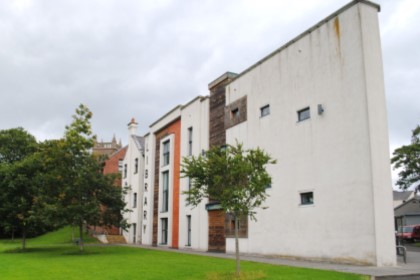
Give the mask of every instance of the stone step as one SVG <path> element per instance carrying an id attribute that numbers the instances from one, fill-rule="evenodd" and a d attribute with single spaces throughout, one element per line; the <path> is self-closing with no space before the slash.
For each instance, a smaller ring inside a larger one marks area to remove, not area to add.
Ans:
<path id="1" fill-rule="evenodd" d="M 125 244 L 127 243 L 125 239 L 122 235 L 107 235 L 108 244 Z"/>

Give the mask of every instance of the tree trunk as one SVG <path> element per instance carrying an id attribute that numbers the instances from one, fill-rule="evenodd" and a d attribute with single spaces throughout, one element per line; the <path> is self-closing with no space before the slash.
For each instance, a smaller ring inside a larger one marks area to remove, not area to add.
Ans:
<path id="1" fill-rule="evenodd" d="M 239 218 L 237 214 L 234 214 L 235 224 L 235 246 L 236 264 L 236 274 L 239 278 L 240 274 L 240 264 L 239 247 L 239 239 L 238 235 L 239 227 Z"/>
<path id="2" fill-rule="evenodd" d="M 22 250 L 26 250 L 26 229 L 25 224 L 22 229 Z"/>
<path id="3" fill-rule="evenodd" d="M 84 248 L 83 233 L 83 222 L 82 220 L 79 224 L 79 244 L 80 252 L 84 252 Z"/>

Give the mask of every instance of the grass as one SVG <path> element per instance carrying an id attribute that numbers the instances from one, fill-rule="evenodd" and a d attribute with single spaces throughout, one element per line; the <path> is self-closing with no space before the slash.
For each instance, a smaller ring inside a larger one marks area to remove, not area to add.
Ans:
<path id="1" fill-rule="evenodd" d="M 85 254 L 79 254 L 77 246 L 71 243 L 71 228 L 64 229 L 36 238 L 28 240 L 28 251 L 22 252 L 14 250 L 20 245 L 19 240 L 13 242 L 0 239 L 0 279 L 7 279 L 139 279 L 194 279 L 217 280 L 238 279 L 245 280 L 268 279 L 288 279 L 292 280 L 315 279 L 361 280 L 370 278 L 364 276 L 335 272 L 264 264 L 242 261 L 241 265 L 242 273 L 241 278 L 234 278 L 233 272 L 235 265 L 234 260 L 230 260 L 171 252 L 125 247 L 87 245 Z"/>

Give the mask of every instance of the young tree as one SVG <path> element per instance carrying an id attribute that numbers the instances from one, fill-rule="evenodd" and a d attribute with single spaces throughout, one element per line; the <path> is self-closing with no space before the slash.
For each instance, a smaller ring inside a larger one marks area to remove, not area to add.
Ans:
<path id="1" fill-rule="evenodd" d="M 182 168 L 181 172 L 183 176 L 190 178 L 192 185 L 191 190 L 184 192 L 187 196 L 187 204 L 195 207 L 199 205 L 204 198 L 211 199 L 217 201 L 225 212 L 233 214 L 235 221 L 235 241 L 236 263 L 236 274 L 240 275 L 239 242 L 238 237 L 239 217 L 244 216 L 250 216 L 251 219 L 255 219 L 255 209 L 260 207 L 267 197 L 266 191 L 266 187 L 271 184 L 271 177 L 266 170 L 267 165 L 272 164 L 276 162 L 265 152 L 259 148 L 245 150 L 242 144 L 237 143 L 236 146 L 227 145 L 225 148 L 213 147 L 203 156 L 183 158 Z"/>
<path id="2" fill-rule="evenodd" d="M 391 163 L 394 165 L 394 169 L 402 169 L 399 173 L 399 178 L 396 183 L 401 189 L 405 190 L 414 185 L 415 191 L 420 191 L 420 126 L 418 125 L 412 132 L 412 137 L 410 145 L 405 145 L 395 150 L 391 159 Z"/>
<path id="3" fill-rule="evenodd" d="M 72 123 L 66 127 L 64 142 L 65 159 L 60 169 L 61 171 L 65 167 L 61 176 L 66 179 L 62 183 L 64 186 L 61 202 L 68 222 L 79 227 L 80 239 L 79 246 L 82 253 L 84 249 L 83 234 L 83 226 L 85 223 L 93 225 L 112 225 L 122 227 L 126 227 L 126 223 L 122 219 L 122 211 L 124 211 L 125 203 L 122 197 L 121 189 L 115 188 L 113 185 L 114 178 L 104 175 L 101 171 L 101 167 L 100 162 L 90 153 L 94 143 L 94 138 L 92 134 L 90 121 L 92 114 L 86 106 L 80 105 L 76 110 Z"/>

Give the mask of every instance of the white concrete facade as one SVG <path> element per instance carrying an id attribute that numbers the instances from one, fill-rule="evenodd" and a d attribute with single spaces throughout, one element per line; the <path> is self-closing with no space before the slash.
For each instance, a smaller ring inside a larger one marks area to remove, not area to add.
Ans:
<path id="1" fill-rule="evenodd" d="M 187 104 L 182 107 L 181 114 L 181 158 L 191 156 L 197 156 L 201 154 L 209 148 L 209 101 L 208 97 L 203 97 L 199 96 Z M 205 251 L 208 247 L 208 214 L 204 207 L 208 200 L 204 200 L 201 204 L 194 208 L 186 205 L 186 195 L 181 193 L 189 189 L 189 178 L 181 178 L 180 181 L 181 196 L 180 201 L 180 216 L 179 237 L 180 241 L 179 248 L 191 248 Z"/>
<path id="2" fill-rule="evenodd" d="M 387 123 L 379 31 L 377 15 L 378 7 L 364 1 L 349 6 L 319 24 L 270 56 L 247 70 L 227 86 L 226 106 L 245 95 L 247 99 L 247 121 L 228 129 L 226 133 L 226 142 L 233 145 L 237 139 L 249 148 L 261 147 L 279 162 L 270 168 L 273 179 L 272 188 L 267 190 L 270 196 L 265 204 L 270 208 L 257 213 L 258 222 L 249 222 L 248 238 L 239 240 L 242 252 L 276 255 L 385 266 L 396 264 L 392 206 L 392 190 L 388 149 Z M 301 193 L 313 193 L 313 204 L 301 205 Z M 298 121 L 298 112 L 307 107 L 310 111 L 310 118 Z M 227 239 L 227 251 L 234 252 L 234 241 Z M 261 108 L 269 104 L 269 115 L 261 117 Z"/>
<path id="3" fill-rule="evenodd" d="M 268 168 L 273 180 L 266 203 L 267 209 L 257 211 L 257 221 L 248 221 L 247 238 L 240 238 L 240 251 L 244 253 L 263 254 L 346 263 L 391 266 L 396 264 L 393 218 L 393 206 L 387 122 L 379 29 L 377 14 L 380 6 L 361 0 L 352 2 L 243 72 L 226 86 L 226 109 L 241 98 L 246 98 L 246 120 L 226 129 L 226 144 L 241 142 L 247 148 L 261 147 L 277 160 L 277 164 Z M 133 188 L 127 199 L 129 206 L 135 190 L 139 199 L 136 210 L 126 215 L 130 223 L 137 223 L 136 238 L 144 244 L 207 251 L 209 240 L 209 219 L 204 202 L 196 208 L 186 207 L 184 191 L 188 189 L 188 178 L 176 177 L 183 157 L 196 156 L 209 148 L 210 98 L 200 96 L 185 105 L 176 107 L 150 126 L 150 132 L 144 136 L 144 149 L 135 149 L 131 139 L 124 163 L 130 166 L 123 181 Z M 168 182 L 168 207 L 163 207 L 163 175 L 166 171 L 170 174 Z M 168 164 L 163 164 L 164 145 L 168 140 L 170 155 Z M 137 156 L 143 170 L 136 175 L 131 170 Z M 234 252 L 234 239 L 226 238 L 226 252 Z M 163 242 L 162 220 L 167 219 L 167 241 Z M 124 234 L 129 242 L 135 237 L 129 232 Z"/>

